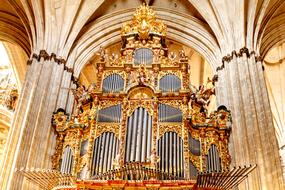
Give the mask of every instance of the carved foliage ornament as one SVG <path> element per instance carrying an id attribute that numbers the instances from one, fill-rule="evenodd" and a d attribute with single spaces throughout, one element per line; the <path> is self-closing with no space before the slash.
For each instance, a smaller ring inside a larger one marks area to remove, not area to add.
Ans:
<path id="1" fill-rule="evenodd" d="M 154 11 L 147 6 L 149 5 L 142 4 L 136 11 L 131 21 L 123 25 L 121 33 L 124 36 L 132 34 L 138 34 L 141 39 L 147 39 L 150 33 L 159 35 L 164 36 L 166 35 L 166 30 L 167 32 L 166 26 L 161 22 L 156 20 L 156 16 Z"/>

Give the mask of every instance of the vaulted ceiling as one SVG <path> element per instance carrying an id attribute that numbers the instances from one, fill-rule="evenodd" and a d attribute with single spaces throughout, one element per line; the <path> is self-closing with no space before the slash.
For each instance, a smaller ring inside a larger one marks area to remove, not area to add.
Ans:
<path id="1" fill-rule="evenodd" d="M 79 0 L 75 1 L 61 0 L 1 0 L 0 13 L 0 39 L 17 44 L 25 51 L 28 56 L 33 52 L 39 52 L 39 50 L 44 49 L 48 52 L 56 54 L 68 60 L 68 66 L 74 68 L 77 76 L 86 63 L 90 60 L 101 45 L 108 46 L 113 44 L 119 41 L 119 30 L 122 22 L 129 19 L 134 9 L 145 1 L 139 0 Z M 234 50 L 238 50 L 245 46 L 252 50 L 260 52 L 263 57 L 273 45 L 278 43 L 285 34 L 285 30 L 281 30 L 283 26 L 284 0 L 249 0 L 245 1 L 237 0 L 232 1 L 222 0 L 217 1 L 199 0 L 150 0 L 145 2 L 147 2 L 157 10 L 158 18 L 164 21 L 169 26 L 169 37 L 179 42 L 185 42 L 188 46 L 193 48 L 197 51 L 214 67 L 218 66 L 221 58 Z M 276 27 L 279 32 L 273 32 Z"/>

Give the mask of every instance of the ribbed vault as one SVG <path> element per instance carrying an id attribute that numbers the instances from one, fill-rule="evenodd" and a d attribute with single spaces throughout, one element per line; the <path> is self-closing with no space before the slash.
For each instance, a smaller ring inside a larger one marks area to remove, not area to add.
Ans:
<path id="1" fill-rule="evenodd" d="M 123 22 L 130 20 L 135 7 L 143 2 L 139 0 L 79 0 L 75 1 L 61 0 L 2 0 L 0 8 L 0 40 L 16 44 L 22 48 L 26 54 L 32 58 L 32 66 L 28 66 L 28 73 L 24 85 L 24 94 L 20 101 L 21 105 L 16 112 L 17 116 L 13 123 L 14 136 L 10 136 L 8 141 L 12 150 L 5 161 L 6 172 L 0 171 L 0 176 L 5 182 L 0 184 L 0 188 L 6 189 L 14 185 L 13 182 L 19 180 L 19 186 L 27 189 L 31 187 L 24 182 L 22 178 L 14 178 L 10 171 L 14 171 L 14 166 L 21 163 L 48 165 L 44 160 L 49 160 L 51 155 L 40 155 L 40 158 L 34 158 L 34 152 L 27 149 L 22 159 L 19 147 L 29 141 L 31 149 L 38 146 L 39 136 L 45 139 L 41 146 L 46 146 L 44 151 L 50 153 L 49 144 L 55 143 L 53 137 L 45 137 L 39 126 L 48 128 L 52 111 L 59 107 L 64 108 L 68 111 L 72 110 L 74 100 L 72 94 L 67 89 L 76 87 L 72 80 L 73 76 L 78 77 L 84 66 L 90 62 L 100 47 L 107 47 L 120 41 L 120 28 Z M 245 47 L 250 52 L 254 51 L 252 58 L 243 52 L 237 59 L 237 55 L 225 57 L 229 59 L 227 68 L 221 71 L 217 93 L 218 100 L 224 99 L 230 102 L 236 115 L 235 121 L 237 121 L 235 127 L 251 137 L 260 133 L 265 135 L 259 138 L 262 143 L 268 133 L 273 140 L 272 132 L 257 131 L 263 126 L 269 128 L 271 121 L 265 119 L 263 111 L 269 109 L 266 98 L 261 98 L 268 91 L 258 88 L 263 81 L 263 74 L 261 69 L 257 77 L 256 72 L 248 73 L 242 72 L 249 68 L 254 69 L 260 54 L 263 58 L 272 47 L 284 41 L 285 4 L 284 0 L 219 0 L 215 1 L 201 0 L 188 0 L 177 1 L 153 0 L 149 2 L 153 5 L 159 19 L 163 21 L 168 27 L 168 38 L 191 47 L 205 58 L 214 70 L 222 64 L 222 58 Z M 266 158 L 259 163 L 266 163 L 255 177 L 260 177 L 262 183 L 249 181 L 257 188 L 271 188 L 268 175 L 263 175 L 267 169 L 273 172 L 275 160 Z M 247 132 L 247 128 L 253 126 L 245 123 L 244 117 L 250 121 L 260 116 L 255 124 L 256 130 L 253 134 Z M 254 162 L 257 158 L 252 151 L 248 148 L 248 154 L 240 159 L 254 158 Z M 42 60 L 32 54 L 39 55 L 40 50 L 44 50 L 49 55 Z M 259 157 L 271 156 L 260 143 L 255 145 L 264 150 Z M 62 64 L 56 64 L 56 61 L 49 59 L 53 52 L 58 60 L 63 58 Z M 249 139 L 247 147 L 253 147 L 253 138 L 243 137 L 245 141 Z M 235 146 L 233 151 L 238 155 L 237 149 L 243 153 L 246 146 L 242 147 Z M 252 94 L 246 92 L 246 87 L 251 88 Z M 238 133 L 236 140 L 241 141 Z M 271 114 L 266 113 L 270 119 Z M 261 186 L 263 182 L 268 185 Z M 16 69 L 20 65 L 15 64 Z"/>
<path id="2" fill-rule="evenodd" d="M 185 15 L 166 9 L 156 9 L 158 17 L 168 26 L 168 37 L 171 39 L 189 46 L 197 51 L 207 59 L 213 69 L 217 67 L 217 64 L 221 58 L 221 55 L 219 51 L 219 47 L 213 35 L 209 31 L 209 27 L 197 19 L 190 16 Z M 85 32 L 76 44 L 68 60 L 68 67 L 73 67 L 70 64 L 74 63 L 74 70 L 75 76 L 78 76 L 81 70 L 84 66 L 95 54 L 99 50 L 100 46 L 106 47 L 120 40 L 120 31 L 122 24 L 130 19 L 134 9 L 130 9 L 110 14 L 95 21 L 89 29 L 89 30 Z"/>

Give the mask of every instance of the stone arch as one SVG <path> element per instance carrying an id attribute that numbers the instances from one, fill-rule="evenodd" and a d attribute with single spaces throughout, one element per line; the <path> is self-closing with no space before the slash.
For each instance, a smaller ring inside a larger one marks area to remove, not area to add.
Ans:
<path id="1" fill-rule="evenodd" d="M 156 10 L 158 18 L 164 22 L 169 27 L 167 37 L 176 41 L 194 48 L 198 52 L 209 62 L 213 70 L 217 67 L 221 57 L 220 49 L 218 43 L 210 31 L 209 27 L 197 19 L 191 16 L 160 8 Z M 123 23 L 131 19 L 134 9 L 129 9 L 124 11 L 121 11 L 104 16 L 93 23 L 77 42 L 67 61 L 67 67 L 74 67 L 74 75 L 78 78 L 80 72 L 87 62 L 91 59 L 101 46 L 106 47 L 120 40 L 120 30 Z"/>

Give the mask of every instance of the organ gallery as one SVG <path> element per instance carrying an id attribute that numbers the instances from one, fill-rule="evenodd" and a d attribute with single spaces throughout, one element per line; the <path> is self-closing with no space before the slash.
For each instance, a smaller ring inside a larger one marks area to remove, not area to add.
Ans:
<path id="1" fill-rule="evenodd" d="M 146 5 L 141 5 L 135 12 L 131 21 L 124 23 L 121 29 L 121 46 L 120 55 L 106 53 L 102 46 L 97 54 L 100 58 L 96 64 L 97 74 L 96 80 L 87 87 L 77 82 L 77 87 L 71 90 L 75 98 L 75 107 L 72 114 L 68 114 L 64 109 L 58 109 L 52 116 L 52 126 L 56 134 L 56 143 L 54 153 L 52 157 L 52 169 L 21 168 L 16 171 L 44 189 L 105 189 L 120 188 L 133 189 L 137 188 L 146 189 L 230 189 L 242 182 L 255 167 L 255 162 L 252 166 L 230 167 L 231 159 L 229 148 L 232 120 L 231 112 L 224 106 L 219 106 L 216 110 L 210 111 L 208 109 L 211 99 L 215 94 L 215 84 L 219 80 L 216 74 L 204 85 L 195 87 L 191 82 L 191 69 L 188 58 L 183 50 L 176 54 L 168 50 L 167 41 L 167 28 L 165 24 L 157 19 L 154 11 Z"/>

